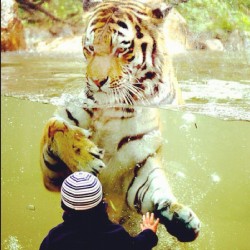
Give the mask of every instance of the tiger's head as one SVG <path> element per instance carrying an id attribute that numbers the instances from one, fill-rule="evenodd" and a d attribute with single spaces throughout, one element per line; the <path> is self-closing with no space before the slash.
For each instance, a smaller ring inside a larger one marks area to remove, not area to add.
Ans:
<path id="1" fill-rule="evenodd" d="M 89 16 L 87 21 L 85 38 L 83 40 L 83 52 L 87 63 L 86 72 L 86 77 L 87 81 L 86 92 L 87 97 L 91 99 L 97 104 L 125 104 L 129 105 L 140 104 L 157 104 L 164 103 L 169 104 L 175 102 L 177 98 L 177 82 L 173 74 L 172 65 L 168 56 L 165 44 L 163 26 L 166 17 L 171 8 L 165 4 L 157 4 L 157 7 L 150 7 L 149 5 L 136 1 L 118 1 L 107 1 L 100 3 L 96 3 L 89 11 Z"/>

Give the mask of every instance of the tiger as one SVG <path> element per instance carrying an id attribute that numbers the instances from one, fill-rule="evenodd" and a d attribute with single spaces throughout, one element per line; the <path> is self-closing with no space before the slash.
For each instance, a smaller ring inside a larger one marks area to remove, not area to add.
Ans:
<path id="1" fill-rule="evenodd" d="M 106 167 L 102 160 L 104 151 L 96 146 L 89 138 L 91 135 L 91 131 L 72 125 L 62 118 L 56 116 L 49 119 L 46 124 L 41 142 L 41 164 L 43 175 L 43 180 L 45 187 L 49 190 L 59 192 L 61 185 L 65 178 L 67 176 L 74 172 L 79 170 L 79 166 L 84 166 L 84 170 L 95 174 L 99 172 L 101 168 Z M 70 169 L 67 167 L 70 166 Z"/>
<path id="2" fill-rule="evenodd" d="M 111 1 L 83 1 L 83 5 L 87 12 L 86 26 L 83 38 L 83 53 L 86 66 L 86 81 L 84 85 L 84 94 L 82 98 L 88 104 L 80 106 L 70 103 L 65 107 L 60 107 L 46 125 L 43 134 L 41 142 L 41 166 L 44 184 L 49 191 L 59 191 L 63 181 L 70 173 L 81 170 L 88 171 L 96 175 L 102 183 L 105 200 L 108 204 L 108 213 L 111 220 L 126 226 L 133 217 L 149 211 L 154 213 L 169 233 L 181 242 L 190 242 L 196 239 L 200 231 L 201 223 L 197 215 L 188 207 L 178 202 L 172 191 L 167 178 L 161 158 L 163 141 L 161 133 L 161 121 L 157 106 L 162 105 L 178 105 L 182 103 L 181 92 L 174 71 L 171 59 L 165 44 L 164 24 L 172 7 L 163 2 L 151 3 L 144 1 L 131 1 L 115 0 Z"/>

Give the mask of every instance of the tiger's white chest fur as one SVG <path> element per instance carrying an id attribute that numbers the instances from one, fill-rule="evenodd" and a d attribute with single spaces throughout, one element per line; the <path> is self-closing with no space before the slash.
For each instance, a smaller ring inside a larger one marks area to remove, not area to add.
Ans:
<path id="1" fill-rule="evenodd" d="M 114 108 L 98 110 L 94 115 L 93 120 L 90 127 L 93 132 L 92 138 L 95 143 L 105 150 L 105 162 L 108 163 L 112 159 L 116 158 L 116 162 L 121 164 L 125 167 L 134 163 L 140 162 L 145 156 L 146 150 L 149 153 L 153 153 L 156 148 L 160 147 L 161 141 L 161 135 L 159 129 L 159 119 L 158 112 L 152 108 L 146 108 L 133 107 L 129 108 Z"/>

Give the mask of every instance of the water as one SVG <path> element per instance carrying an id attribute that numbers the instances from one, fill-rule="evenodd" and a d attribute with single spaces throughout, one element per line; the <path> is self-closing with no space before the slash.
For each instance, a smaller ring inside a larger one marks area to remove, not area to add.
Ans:
<path id="1" fill-rule="evenodd" d="M 191 243 L 178 243 L 161 228 L 159 232 L 160 238 L 160 243 L 156 250 L 171 249 L 238 249 L 242 250 L 250 249 L 248 237 L 250 229 L 250 219 L 249 215 L 250 201 L 250 123 L 250 79 L 249 64 L 244 54 L 214 54 L 201 52 L 178 56 L 174 61 L 177 75 L 181 85 L 187 105 L 179 110 L 161 108 L 161 114 L 163 119 L 164 151 L 164 161 L 171 185 L 175 194 L 181 202 L 190 205 L 200 218 L 202 222 L 202 230 L 198 239 Z M 2 249 L 16 250 L 20 249 L 31 250 L 38 249 L 40 243 L 50 228 L 61 222 L 60 196 L 57 194 L 46 191 L 42 183 L 42 178 L 39 166 L 39 145 L 43 127 L 46 121 L 52 114 L 56 105 L 67 103 L 83 86 L 84 77 L 82 73 L 83 68 L 81 55 L 68 55 L 24 54 L 8 53 L 2 55 L 2 94 L 1 103 L 2 133 L 1 182 L 2 222 L 1 245 Z"/>
<path id="2" fill-rule="evenodd" d="M 247 53 L 205 52 L 195 52 L 179 55 L 174 58 L 174 63 L 177 77 L 181 87 L 186 104 L 183 110 L 188 110 L 194 112 L 224 119 L 237 120 L 250 120 L 250 57 Z M 2 54 L 2 60 L 1 65 L 2 93 L 6 96 L 10 96 L 57 105 L 65 105 L 69 100 L 78 103 L 75 97 L 76 93 L 80 93 L 84 86 L 84 77 L 83 70 L 85 66 L 83 63 L 83 58 L 81 54 L 48 54 L 26 53 L 8 53 Z"/>

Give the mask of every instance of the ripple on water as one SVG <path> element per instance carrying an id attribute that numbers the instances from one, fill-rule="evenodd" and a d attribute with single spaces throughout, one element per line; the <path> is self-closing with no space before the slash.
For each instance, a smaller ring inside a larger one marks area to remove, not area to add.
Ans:
<path id="1" fill-rule="evenodd" d="M 188 61 L 182 54 L 175 66 L 178 74 L 178 67 L 181 71 L 179 82 L 186 105 L 180 108 L 168 106 L 159 108 L 174 109 L 181 109 L 190 113 L 197 113 L 215 117 L 222 119 L 235 120 L 250 120 L 250 85 L 249 74 L 247 69 L 249 65 L 238 55 L 220 54 L 188 53 Z M 85 80 L 83 70 L 84 66 L 81 56 L 73 54 L 69 56 L 56 54 L 14 53 L 4 53 L 1 64 L 2 68 L 1 76 L 2 80 L 2 94 L 32 101 L 52 104 L 56 106 L 66 105 L 72 103 L 79 106 L 85 104 L 83 88 Z M 208 68 L 210 71 L 204 75 Z M 187 121 L 192 117 L 186 117 Z M 190 62 L 190 55 L 193 59 Z M 28 66 L 30 70 L 26 70 Z"/>

